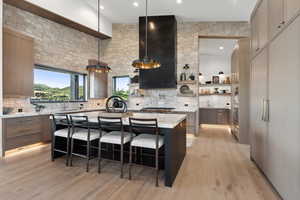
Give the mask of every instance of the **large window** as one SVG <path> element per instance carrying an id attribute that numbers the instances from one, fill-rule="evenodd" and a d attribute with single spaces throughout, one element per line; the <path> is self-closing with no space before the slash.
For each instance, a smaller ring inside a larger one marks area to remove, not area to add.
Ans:
<path id="1" fill-rule="evenodd" d="M 34 96 L 31 101 L 42 102 L 51 102 L 72 101 L 86 101 L 85 89 L 86 75 L 73 72 L 65 71 L 48 67 L 36 66 L 34 70 Z"/>
<path id="2" fill-rule="evenodd" d="M 113 95 L 115 95 L 120 96 L 126 100 L 128 99 L 129 92 L 130 78 L 129 76 L 115 76 L 117 77 L 113 77 Z"/>

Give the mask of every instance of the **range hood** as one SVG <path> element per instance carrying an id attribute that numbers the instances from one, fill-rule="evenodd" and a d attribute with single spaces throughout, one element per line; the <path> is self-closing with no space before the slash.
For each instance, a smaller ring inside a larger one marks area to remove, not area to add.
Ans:
<path id="1" fill-rule="evenodd" d="M 149 57 L 160 61 L 162 67 L 155 69 L 140 70 L 140 76 L 139 81 L 141 89 L 156 89 L 173 88 L 177 88 L 177 82 L 176 84 L 177 76 L 177 22 L 175 16 L 171 15 L 172 16 L 152 16 L 148 17 L 149 24 L 148 33 L 148 51 Z M 145 55 L 145 17 L 139 17 L 139 56 L 141 60 Z"/>

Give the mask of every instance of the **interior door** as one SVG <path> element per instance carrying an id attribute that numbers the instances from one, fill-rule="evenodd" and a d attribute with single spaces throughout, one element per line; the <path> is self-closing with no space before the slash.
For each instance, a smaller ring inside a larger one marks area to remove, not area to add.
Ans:
<path id="1" fill-rule="evenodd" d="M 272 38 L 282 29 L 284 20 L 284 0 L 270 0 L 269 3 L 269 37 Z"/>
<path id="2" fill-rule="evenodd" d="M 299 88 L 300 82 L 300 36 L 300 16 L 277 38 L 270 44 L 269 77 L 270 116 L 267 154 L 266 165 L 266 174 L 284 199 L 289 200 L 298 200 L 300 195 L 300 147 L 299 143 L 300 139 L 300 92 Z"/>
<path id="3" fill-rule="evenodd" d="M 266 48 L 265 50 L 258 55 L 252 62 L 251 72 L 250 91 L 250 132 L 251 154 L 252 157 L 261 169 L 264 169 L 264 164 L 266 144 L 267 132 L 267 123 L 263 119 L 263 104 L 266 99 L 267 101 L 268 65 L 268 52 Z"/>

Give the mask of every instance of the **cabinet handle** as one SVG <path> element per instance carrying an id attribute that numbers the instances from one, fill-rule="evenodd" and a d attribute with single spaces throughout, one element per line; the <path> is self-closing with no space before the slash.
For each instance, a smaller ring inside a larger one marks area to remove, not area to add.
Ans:
<path id="1" fill-rule="evenodd" d="M 265 122 L 269 122 L 269 100 L 263 99 L 263 103 L 262 107 L 263 107 L 261 120 Z"/>
<path id="2" fill-rule="evenodd" d="M 262 104 L 262 111 L 261 120 L 264 121 L 265 121 L 265 99 L 263 99 Z"/>
<path id="3" fill-rule="evenodd" d="M 265 117 L 264 121 L 267 122 L 269 122 L 269 103 L 270 101 L 269 100 L 265 100 Z"/>
<path id="4" fill-rule="evenodd" d="M 277 25 L 279 26 L 276 28 L 280 29 L 281 27 L 281 25 Z"/>

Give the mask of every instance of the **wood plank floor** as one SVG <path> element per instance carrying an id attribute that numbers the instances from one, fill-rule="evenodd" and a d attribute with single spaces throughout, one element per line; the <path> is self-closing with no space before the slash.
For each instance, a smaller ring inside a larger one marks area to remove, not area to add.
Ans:
<path id="1" fill-rule="evenodd" d="M 100 176 L 96 172 L 96 161 L 92 161 L 92 169 L 90 173 L 86 173 L 84 163 L 79 159 L 75 160 L 73 168 L 66 168 L 64 164 L 64 159 L 59 159 L 54 162 L 49 161 L 50 154 L 48 145 L 25 153 L 10 156 L 4 159 L 0 160 L 0 199 L 7 200 L 84 200 L 173 200 L 272 200 L 280 199 L 272 192 L 271 188 L 267 183 L 251 161 L 249 159 L 249 148 L 243 145 L 237 144 L 229 133 L 226 127 L 206 126 L 201 130 L 200 138 L 189 138 L 189 143 L 194 143 L 188 149 L 186 158 L 174 185 L 171 189 L 163 186 L 163 173 L 161 173 L 160 187 L 156 188 L 154 182 L 154 170 L 150 168 L 138 166 L 134 167 L 133 181 L 128 181 L 127 176 L 123 179 L 119 179 L 119 164 L 109 161 L 104 161 L 103 172 Z"/>

